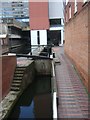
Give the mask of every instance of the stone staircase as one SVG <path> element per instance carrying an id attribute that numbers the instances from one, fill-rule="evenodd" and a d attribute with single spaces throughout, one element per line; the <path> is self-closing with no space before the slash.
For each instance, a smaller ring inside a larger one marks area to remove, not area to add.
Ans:
<path id="1" fill-rule="evenodd" d="M 21 89 L 21 85 L 23 77 L 24 72 L 26 68 L 27 67 L 16 67 L 16 68 L 13 79 L 11 87 L 11 91 L 15 92 L 19 92 Z"/>

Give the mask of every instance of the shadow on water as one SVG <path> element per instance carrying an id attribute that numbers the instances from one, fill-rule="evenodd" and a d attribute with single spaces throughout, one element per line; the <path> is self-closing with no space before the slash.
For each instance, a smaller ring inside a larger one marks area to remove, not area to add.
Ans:
<path id="1" fill-rule="evenodd" d="M 47 118 L 52 119 L 52 103 L 51 88 L 51 76 L 37 76 L 32 84 L 30 85 L 29 86 L 24 92 L 15 106 L 9 116 L 9 118 L 17 118 L 19 120 L 19 119 L 21 120 L 21 118 L 34 118 L 32 119 L 41 118 Z"/>

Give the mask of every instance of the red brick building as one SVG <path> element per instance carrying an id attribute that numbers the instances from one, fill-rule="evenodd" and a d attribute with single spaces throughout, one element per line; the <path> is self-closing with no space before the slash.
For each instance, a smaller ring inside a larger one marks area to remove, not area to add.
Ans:
<path id="1" fill-rule="evenodd" d="M 68 55 L 75 65 L 80 74 L 83 79 L 82 79 L 84 84 L 89 91 L 90 93 L 89 80 L 90 76 L 89 69 L 90 69 L 89 64 L 89 55 L 90 53 L 88 47 L 89 49 L 90 37 L 90 0 L 89 2 L 86 0 L 82 0 L 82 2 L 77 2 L 77 0 L 76 0 L 72 2 L 69 2 L 69 0 L 65 6 L 65 53 Z"/>
<path id="2" fill-rule="evenodd" d="M 64 17 L 63 12 L 63 2 L 59 2 L 61 1 L 59 0 L 53 2 L 52 0 L 47 1 L 49 0 L 42 1 L 44 0 L 40 1 L 34 1 L 30 0 L 29 5 L 29 9 L 30 25 L 30 29 L 31 41 L 31 45 L 33 46 L 52 44 L 59 45 L 63 45 L 63 31 L 64 33 L 63 28 L 64 24 L 63 21 Z"/>

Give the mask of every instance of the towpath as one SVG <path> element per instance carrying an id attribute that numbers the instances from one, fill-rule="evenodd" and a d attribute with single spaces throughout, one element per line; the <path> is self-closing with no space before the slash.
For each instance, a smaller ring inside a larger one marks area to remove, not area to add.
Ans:
<path id="1" fill-rule="evenodd" d="M 61 118 L 61 120 L 65 119 L 65 120 L 67 120 L 69 117 L 70 119 L 71 120 L 75 120 L 79 119 L 82 120 L 86 120 L 88 117 L 88 95 L 86 91 L 84 86 L 81 81 L 80 78 L 77 73 L 69 59 L 65 56 L 64 52 L 64 48 L 62 47 L 54 47 L 53 50 L 56 54 L 56 57 L 60 60 L 61 64 L 59 64 L 57 63 L 55 67 L 56 77 L 57 85 L 58 91 L 57 89 L 58 101 L 58 118 Z M 64 118 L 68 118 L 66 119 Z"/>

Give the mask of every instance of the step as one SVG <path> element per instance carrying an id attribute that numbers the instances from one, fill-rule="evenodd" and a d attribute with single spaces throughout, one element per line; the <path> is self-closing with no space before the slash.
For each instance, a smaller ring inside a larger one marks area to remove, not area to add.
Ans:
<path id="1" fill-rule="evenodd" d="M 26 69 L 26 67 L 16 67 L 16 71 L 22 71 Z"/>
<path id="2" fill-rule="evenodd" d="M 16 69 L 15 74 L 23 74 L 25 72 L 23 71 L 17 70 Z"/>
<path id="3" fill-rule="evenodd" d="M 23 81 L 19 80 L 13 80 L 12 84 L 13 83 L 21 83 Z"/>
<path id="4" fill-rule="evenodd" d="M 11 90 L 9 91 L 20 91 L 20 88 L 18 87 L 11 87 Z"/>
<path id="5" fill-rule="evenodd" d="M 15 76 L 13 79 L 14 80 L 22 80 L 23 77 L 20 76 L 20 77 Z"/>
<path id="6" fill-rule="evenodd" d="M 20 87 L 22 85 L 19 83 L 12 83 L 12 85 L 10 86 L 15 87 Z"/>
<path id="7" fill-rule="evenodd" d="M 14 77 L 22 77 L 24 75 L 22 74 L 16 74 L 15 72 Z"/>
<path id="8" fill-rule="evenodd" d="M 20 92 L 18 91 L 10 91 L 10 94 L 12 95 L 16 95 Z"/>

